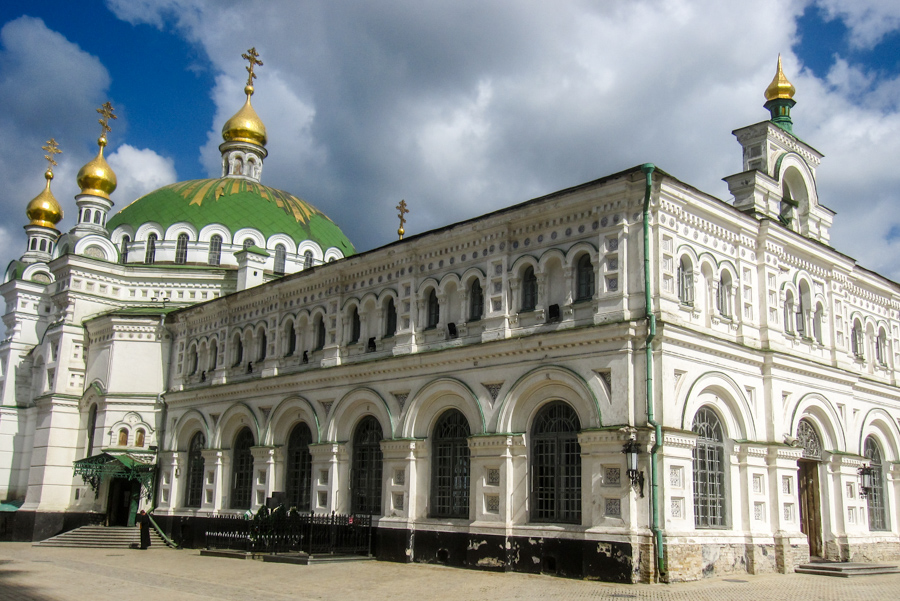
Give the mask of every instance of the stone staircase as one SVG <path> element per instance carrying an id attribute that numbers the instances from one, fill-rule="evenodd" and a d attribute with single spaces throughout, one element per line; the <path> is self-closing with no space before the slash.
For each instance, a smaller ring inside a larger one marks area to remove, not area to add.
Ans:
<path id="1" fill-rule="evenodd" d="M 900 574 L 900 569 L 895 565 L 880 564 L 856 562 L 824 562 L 806 563 L 794 569 L 796 573 L 848 578 L 855 577 L 889 574 Z"/>
<path id="2" fill-rule="evenodd" d="M 57 547 L 106 548 L 128 548 L 140 546 L 140 533 L 138 527 L 111 527 L 95 525 L 81 527 L 58 535 L 42 541 L 34 543 L 34 546 Z M 165 547 L 167 545 L 155 529 L 151 528 L 151 546 Z"/>

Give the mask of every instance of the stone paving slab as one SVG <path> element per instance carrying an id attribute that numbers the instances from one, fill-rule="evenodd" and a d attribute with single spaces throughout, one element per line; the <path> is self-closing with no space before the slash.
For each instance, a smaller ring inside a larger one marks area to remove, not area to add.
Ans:
<path id="1" fill-rule="evenodd" d="M 852 600 L 895 601 L 900 598 L 900 575 L 884 575 L 852 580 L 798 574 L 753 576 L 743 575 L 668 585 L 621 585 L 512 573 L 493 573 L 431 565 L 378 562 L 330 563 L 305 566 L 200 556 L 199 551 L 152 547 L 148 550 L 80 549 L 34 547 L 27 543 L 0 543 L 0 601 L 119 601 L 126 599 L 157 601 L 241 600 L 245 601 L 386 599 L 390 600 L 517 601 L 536 599 L 635 599 L 673 601 L 789 600 L 793 601 Z"/>

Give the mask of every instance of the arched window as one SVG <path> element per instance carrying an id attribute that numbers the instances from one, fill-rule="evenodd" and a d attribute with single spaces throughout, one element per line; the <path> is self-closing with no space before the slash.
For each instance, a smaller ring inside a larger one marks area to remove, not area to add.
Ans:
<path id="1" fill-rule="evenodd" d="M 725 318 L 730 318 L 732 315 L 732 279 L 729 272 L 723 270 L 720 277 L 717 293 L 717 309 L 720 315 Z"/>
<path id="2" fill-rule="evenodd" d="M 868 458 L 872 476 L 872 486 L 866 497 L 870 530 L 881 531 L 888 529 L 885 508 L 885 492 L 883 466 L 883 456 L 879 445 L 874 437 L 868 436 L 864 444 L 864 456 Z"/>
<path id="3" fill-rule="evenodd" d="M 536 308 L 537 298 L 537 281 L 533 267 L 528 267 L 524 273 L 522 283 L 522 300 L 521 311 L 532 311 Z"/>
<path id="4" fill-rule="evenodd" d="M 799 443 L 803 449 L 803 457 L 809 459 L 822 460 L 822 447 L 820 439 L 814 427 L 806 418 L 799 420 L 797 431 L 797 438 Z"/>
<path id="5" fill-rule="evenodd" d="M 245 427 L 236 436 L 232 454 L 232 476 L 231 509 L 249 509 L 251 505 L 253 466 L 253 459 L 251 448 L 254 444 L 254 439 L 250 429 Z"/>
<path id="6" fill-rule="evenodd" d="M 259 341 L 258 346 L 258 350 L 257 361 L 262 361 L 266 359 L 267 355 L 267 336 L 265 330 L 260 330 L 258 338 Z"/>
<path id="7" fill-rule="evenodd" d="M 589 254 L 584 254 L 579 259 L 577 263 L 576 278 L 576 300 L 586 300 L 593 297 L 595 290 L 595 277 L 593 265 Z"/>
<path id="8" fill-rule="evenodd" d="M 851 332 L 851 349 L 853 356 L 859 359 L 864 359 L 864 332 L 861 324 L 859 320 L 854 320 Z"/>
<path id="9" fill-rule="evenodd" d="M 45 239 L 41 239 L 40 244 L 40 250 L 42 251 L 46 251 L 47 247 L 47 240 Z"/>
<path id="10" fill-rule="evenodd" d="M 434 328 L 438 325 L 440 318 L 440 306 L 435 289 L 432 288 L 429 292 L 427 299 L 427 306 L 426 310 L 427 318 L 426 328 Z"/>
<path id="11" fill-rule="evenodd" d="M 820 303 L 816 308 L 813 318 L 813 334 L 814 338 L 818 343 L 823 344 L 823 329 L 824 313 L 822 305 Z"/>
<path id="12" fill-rule="evenodd" d="M 580 426 L 578 416 L 572 407 L 560 400 L 546 404 L 538 413 L 531 428 L 532 448 L 531 457 L 532 509 L 531 520 L 535 522 L 554 522 L 581 523 L 581 451 L 577 436 Z"/>
<path id="13" fill-rule="evenodd" d="M 313 267 L 313 254 L 310 250 L 306 250 L 304 254 L 304 269 L 308 269 Z"/>
<path id="14" fill-rule="evenodd" d="M 221 259 L 222 237 L 217 234 L 211 237 L 209 246 L 208 263 L 211 266 L 219 266 Z"/>
<path id="15" fill-rule="evenodd" d="M 37 242 L 38 242 L 37 238 L 32 238 L 30 245 L 30 250 L 37 250 Z"/>
<path id="16" fill-rule="evenodd" d="M 195 375 L 197 371 L 199 366 L 198 353 L 196 346 L 192 346 L 189 352 L 188 365 L 188 369 L 187 371 L 188 375 Z"/>
<path id="17" fill-rule="evenodd" d="M 888 356 L 887 345 L 887 338 L 885 330 L 880 328 L 876 340 L 876 360 L 881 365 L 886 365 Z"/>
<path id="18" fill-rule="evenodd" d="M 127 264 L 128 246 L 131 241 L 129 236 L 126 235 L 122 237 L 120 245 L 120 264 Z"/>
<path id="19" fill-rule="evenodd" d="M 277 244 L 275 248 L 274 271 L 275 275 L 282 275 L 285 273 L 286 255 L 286 250 L 284 244 Z"/>
<path id="20" fill-rule="evenodd" d="M 326 343 L 326 329 L 324 320 L 324 316 L 319 315 L 316 319 L 316 346 L 314 350 L 322 350 Z"/>
<path id="21" fill-rule="evenodd" d="M 155 259 L 156 243 L 158 239 L 157 234 L 151 233 L 147 238 L 144 264 L 155 264 Z"/>
<path id="22" fill-rule="evenodd" d="M 205 466 L 205 461 L 202 454 L 202 451 L 206 443 L 205 436 L 200 432 L 196 432 L 191 439 L 187 459 L 187 470 L 185 500 L 184 502 L 186 507 L 200 507 L 202 500 L 203 481 Z"/>
<path id="23" fill-rule="evenodd" d="M 700 528 L 722 528 L 726 527 L 725 496 L 725 450 L 723 429 L 718 415 L 710 407 L 703 407 L 696 413 L 691 430 L 699 436 L 693 451 L 693 490 L 695 527 Z"/>
<path id="24" fill-rule="evenodd" d="M 479 279 L 474 279 L 470 288 L 469 295 L 469 321 L 477 321 L 482 319 L 484 310 L 484 295 Z"/>
<path id="25" fill-rule="evenodd" d="M 238 366 L 242 363 L 243 359 L 243 343 L 241 333 L 236 333 L 233 339 L 233 351 L 234 361 L 232 367 Z"/>
<path id="26" fill-rule="evenodd" d="M 127 446 L 128 440 L 128 432 L 125 428 L 119 430 L 118 435 L 117 446 Z"/>
<path id="27" fill-rule="evenodd" d="M 247 250 L 248 249 L 252 246 L 254 245 L 254 240 L 251 238 L 247 238 L 243 241 L 242 246 L 243 250 Z"/>
<path id="28" fill-rule="evenodd" d="M 385 321 L 385 337 L 391 337 L 396 333 L 397 325 L 397 314 L 395 304 L 393 298 L 388 298 Z"/>
<path id="29" fill-rule="evenodd" d="M 309 449 L 312 439 L 310 428 L 306 424 L 301 422 L 292 429 L 287 446 L 285 486 L 288 507 L 295 507 L 300 511 L 309 511 L 311 502 L 311 456 Z"/>
<path id="30" fill-rule="evenodd" d="M 178 235 L 176 245 L 175 264 L 185 264 L 187 258 L 188 236 L 185 232 Z"/>
<path id="31" fill-rule="evenodd" d="M 83 214 L 83 223 L 91 223 L 92 211 L 91 209 L 86 209 Z"/>
<path id="32" fill-rule="evenodd" d="M 786 334 L 794 334 L 795 319 L 793 306 L 794 302 L 793 294 L 789 291 L 785 293 L 784 312 L 784 330 Z"/>
<path id="33" fill-rule="evenodd" d="M 677 273 L 678 295 L 679 301 L 685 305 L 693 306 L 694 302 L 694 294 L 693 267 L 688 257 L 684 256 L 679 262 Z"/>
<path id="34" fill-rule="evenodd" d="M 86 446 L 87 450 L 86 457 L 89 457 L 93 455 L 94 445 L 94 440 L 97 418 L 97 405 L 93 404 L 89 412 L 87 427 L 87 444 Z"/>
<path id="35" fill-rule="evenodd" d="M 355 514 L 381 515 L 381 495 L 382 467 L 383 459 L 380 443 L 383 437 L 382 429 L 377 419 L 372 416 L 365 416 L 357 426 L 353 438 L 351 489 L 351 511 Z"/>
<path id="36" fill-rule="evenodd" d="M 143 429 L 138 429 L 136 432 L 135 442 L 134 447 L 143 447 L 145 443 L 145 433 Z"/>
<path id="37" fill-rule="evenodd" d="M 95 210 L 93 218 L 93 223 L 99 225 L 101 222 L 102 213 L 98 210 Z"/>
<path id="38" fill-rule="evenodd" d="M 286 357 L 291 356 L 296 352 L 296 347 L 297 341 L 296 330 L 293 321 L 290 321 L 285 329 L 285 349 L 286 347 L 285 355 Z"/>
<path id="39" fill-rule="evenodd" d="M 468 421 L 460 411 L 452 409 L 443 413 L 434 427 L 432 441 L 432 467 L 431 516 L 441 518 L 469 518 L 470 455 L 467 438 L 471 435 Z"/>
<path id="40" fill-rule="evenodd" d="M 208 370 L 214 370 L 217 368 L 218 352 L 218 345 L 216 340 L 213 340 L 210 345 L 210 352 L 209 363 Z"/>
<path id="41" fill-rule="evenodd" d="M 358 308 L 354 307 L 351 314 L 351 331 L 349 343 L 353 344 L 358 342 L 361 334 L 361 323 Z"/>
<path id="42" fill-rule="evenodd" d="M 808 323 L 812 299 L 809 286 L 806 281 L 801 281 L 799 287 L 799 309 L 796 318 L 798 334 L 808 338 Z"/>

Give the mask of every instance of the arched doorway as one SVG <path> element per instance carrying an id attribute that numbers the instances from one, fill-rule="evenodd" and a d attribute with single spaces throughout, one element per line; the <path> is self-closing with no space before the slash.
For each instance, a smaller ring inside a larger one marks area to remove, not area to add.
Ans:
<path id="1" fill-rule="evenodd" d="M 801 531 L 808 537 L 809 551 L 811 557 L 822 557 L 824 553 L 824 547 L 822 537 L 822 530 L 819 473 L 820 463 L 822 459 L 822 447 L 820 439 L 812 423 L 806 419 L 800 419 L 797 429 L 797 438 L 804 451 L 802 457 L 798 462 L 798 473 L 800 516 Z"/>

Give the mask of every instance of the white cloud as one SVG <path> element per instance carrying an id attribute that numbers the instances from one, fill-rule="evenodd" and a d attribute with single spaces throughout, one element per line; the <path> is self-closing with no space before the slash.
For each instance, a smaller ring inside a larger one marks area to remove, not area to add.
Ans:
<path id="1" fill-rule="evenodd" d="M 160 187 L 177 181 L 177 176 L 172 158 L 164 157 L 149 149 L 138 149 L 127 144 L 122 144 L 116 151 L 107 157 L 108 162 L 117 176 L 118 187 L 112 196 L 118 206 L 113 211 L 120 209 L 139 197 Z"/>
<path id="2" fill-rule="evenodd" d="M 900 2 L 893 0 L 815 0 L 817 4 L 824 9 L 828 19 L 838 18 L 844 21 L 850 32 L 850 40 L 853 45 L 862 48 L 871 48 L 877 45 L 886 34 L 900 28 Z"/>

